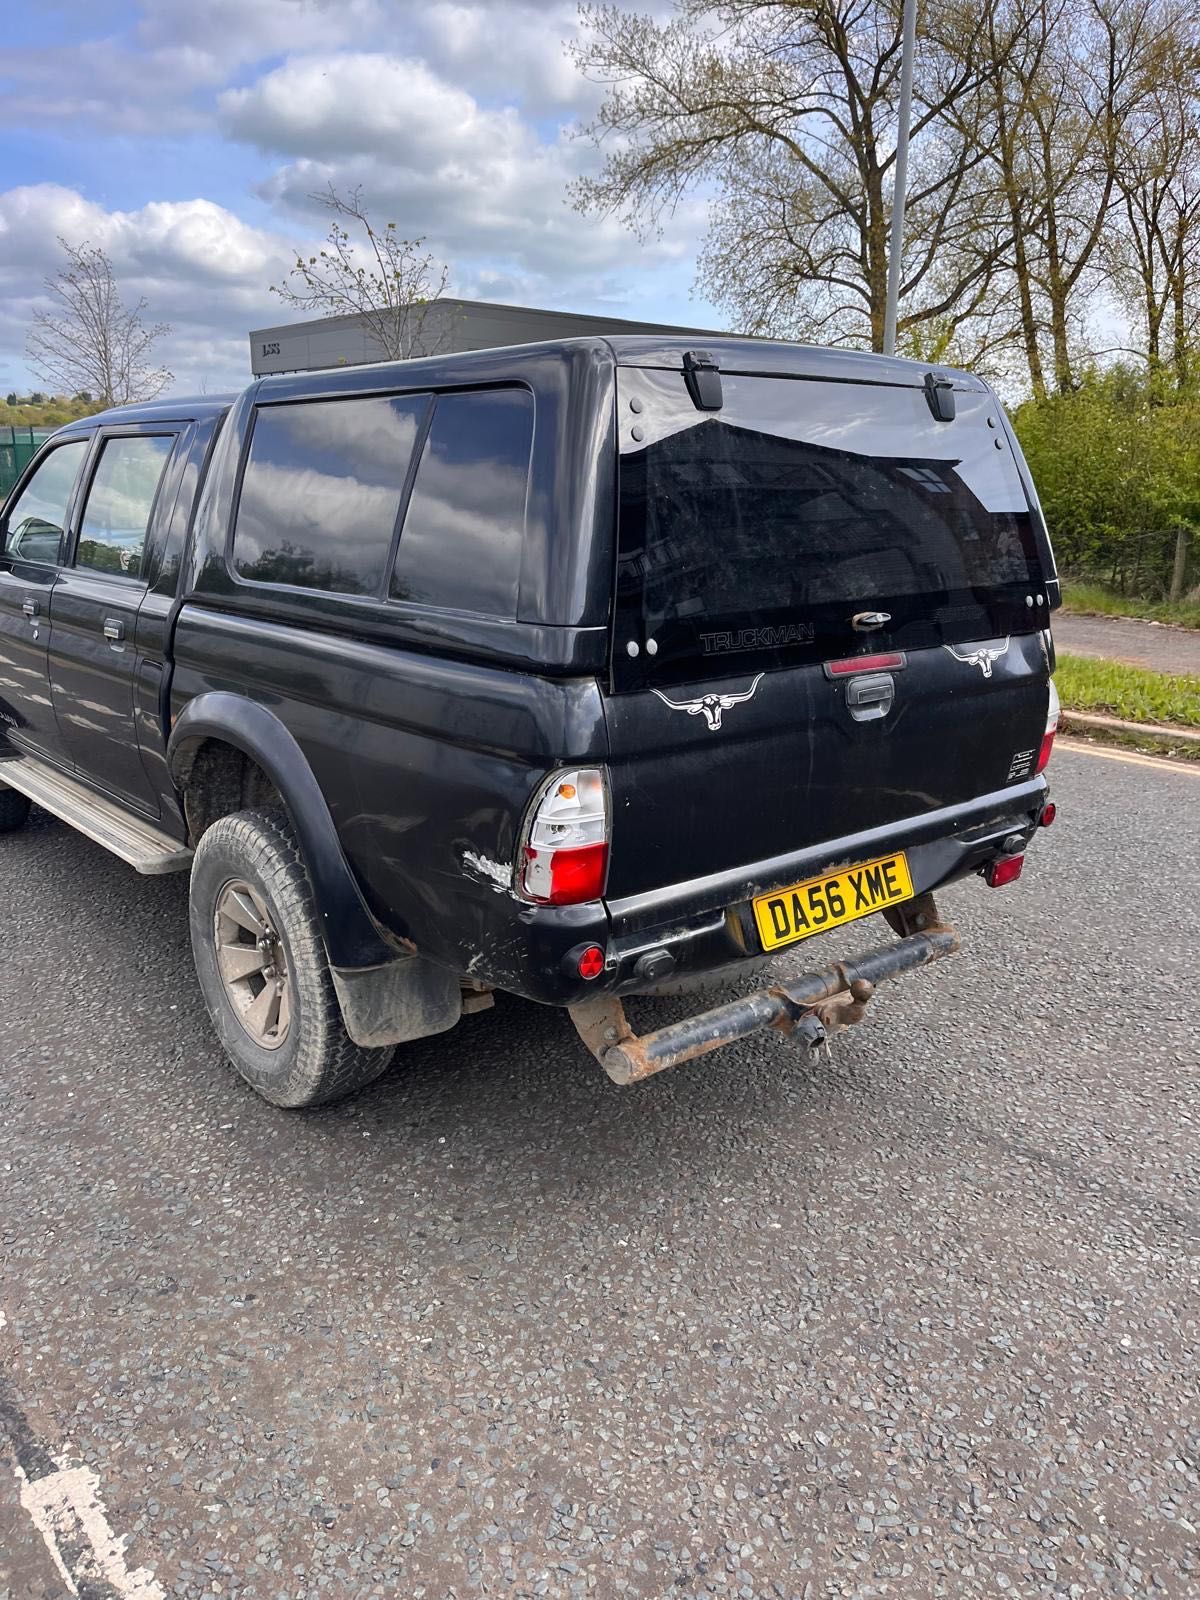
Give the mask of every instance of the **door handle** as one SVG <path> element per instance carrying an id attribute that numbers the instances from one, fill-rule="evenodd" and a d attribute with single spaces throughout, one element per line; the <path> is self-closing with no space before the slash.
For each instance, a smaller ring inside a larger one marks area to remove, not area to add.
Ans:
<path id="1" fill-rule="evenodd" d="M 858 721 L 877 720 L 886 716 L 891 708 L 894 696 L 894 681 L 889 672 L 853 678 L 847 685 L 846 700 L 853 718 Z"/>
<path id="2" fill-rule="evenodd" d="M 22 603 L 22 610 L 24 615 L 28 618 L 32 619 L 37 617 L 40 612 L 40 603 L 35 599 L 31 597 L 26 597 Z"/>
<path id="3" fill-rule="evenodd" d="M 123 621 L 115 618 L 105 618 L 103 626 L 103 636 L 112 643 L 123 641 L 125 634 L 125 626 Z"/>

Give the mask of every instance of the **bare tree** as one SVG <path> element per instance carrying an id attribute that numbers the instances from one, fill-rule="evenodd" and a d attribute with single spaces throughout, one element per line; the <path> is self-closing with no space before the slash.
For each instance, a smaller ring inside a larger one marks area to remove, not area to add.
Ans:
<path id="1" fill-rule="evenodd" d="M 107 405 L 155 398 L 173 380 L 171 371 L 152 365 L 153 345 L 172 330 L 165 324 L 146 325 L 144 318 L 147 302 L 144 297 L 131 307 L 122 302 L 110 260 L 102 249 L 85 242 L 75 247 L 60 237 L 58 242 L 67 260 L 58 273 L 44 281 L 48 294 L 56 304 L 52 310 L 35 312 L 27 340 L 27 357 L 33 369 L 58 391 L 73 394 L 86 389 Z"/>
<path id="2" fill-rule="evenodd" d="M 435 354 L 425 336 L 427 315 L 448 287 L 449 269 L 423 250 L 424 240 L 401 238 L 393 221 L 377 231 L 368 215 L 358 186 L 342 196 L 331 183 L 326 193 L 309 197 L 332 214 L 325 248 L 310 257 L 299 256 L 284 283 L 270 288 L 289 305 L 328 316 L 354 314 L 360 317 L 388 359 L 405 359 L 416 354 Z"/>

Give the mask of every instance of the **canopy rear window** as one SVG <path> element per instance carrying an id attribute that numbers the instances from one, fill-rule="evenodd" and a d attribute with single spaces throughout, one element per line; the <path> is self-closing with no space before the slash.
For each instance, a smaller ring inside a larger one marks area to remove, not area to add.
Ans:
<path id="1" fill-rule="evenodd" d="M 679 373 L 626 368 L 621 370 L 619 540 L 613 674 L 618 687 L 833 658 L 868 647 L 915 648 L 989 638 L 1046 625 L 1044 587 L 1028 503 L 994 401 L 985 393 L 959 393 L 954 421 L 935 421 L 920 388 L 725 375 L 720 413 L 697 412 Z M 888 624 L 865 635 L 852 622 L 864 612 L 888 613 Z"/>

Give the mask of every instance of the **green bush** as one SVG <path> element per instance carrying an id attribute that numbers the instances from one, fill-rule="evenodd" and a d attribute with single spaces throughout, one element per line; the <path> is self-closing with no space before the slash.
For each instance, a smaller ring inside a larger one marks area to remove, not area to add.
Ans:
<path id="1" fill-rule="evenodd" d="M 1014 424 L 1036 484 L 1063 572 L 1102 579 L 1120 589 L 1161 597 L 1169 583 L 1178 527 L 1200 529 L 1200 389 L 1182 391 L 1128 368 L 1118 367 L 1102 374 L 1090 373 L 1077 391 L 1026 402 L 1015 413 Z"/>

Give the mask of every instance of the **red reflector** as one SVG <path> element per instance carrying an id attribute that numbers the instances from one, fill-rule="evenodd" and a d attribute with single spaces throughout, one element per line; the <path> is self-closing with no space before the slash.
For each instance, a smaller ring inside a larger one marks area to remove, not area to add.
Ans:
<path id="1" fill-rule="evenodd" d="M 605 842 L 574 848 L 559 848 L 550 853 L 550 892 L 541 903 L 557 905 L 582 903 L 602 897 L 605 878 L 608 847 Z M 536 858 L 539 852 L 528 846 L 525 853 L 528 859 Z"/>
<path id="2" fill-rule="evenodd" d="M 1057 807 L 1052 801 L 1048 801 L 1043 808 L 1039 820 L 1039 825 L 1043 827 L 1048 827 L 1052 825 L 1056 818 L 1057 812 Z"/>
<path id="3" fill-rule="evenodd" d="M 592 980 L 600 976 L 604 968 L 604 954 L 599 946 L 593 945 L 586 948 L 581 954 L 578 961 L 578 970 L 580 977 L 586 980 Z"/>
<path id="4" fill-rule="evenodd" d="M 867 671 L 897 669 L 905 666 L 905 656 L 903 652 L 892 652 L 860 656 L 825 663 L 824 668 L 827 675 L 832 678 L 848 676 Z"/>
<path id="5" fill-rule="evenodd" d="M 1051 755 L 1057 729 L 1051 729 L 1043 736 L 1035 768 L 1035 773 L 1040 773 L 1046 767 Z"/>
<path id="6" fill-rule="evenodd" d="M 984 877 L 990 887 L 999 887 L 1004 886 L 1018 879 L 1022 871 L 1024 860 L 1023 853 L 1002 858 L 988 865 Z"/>

